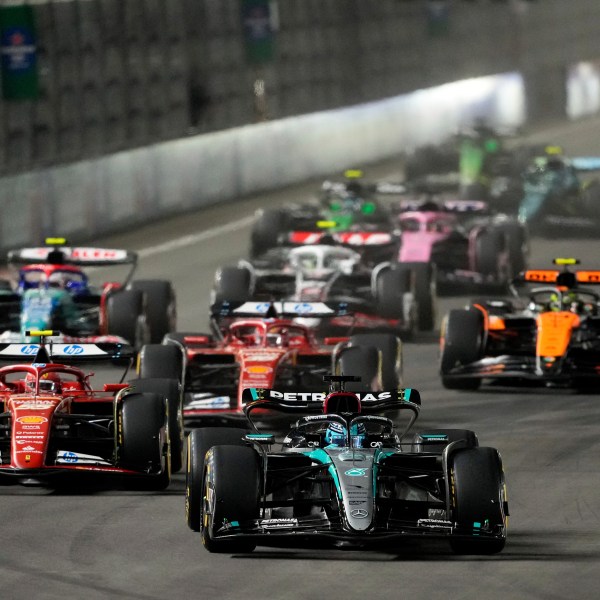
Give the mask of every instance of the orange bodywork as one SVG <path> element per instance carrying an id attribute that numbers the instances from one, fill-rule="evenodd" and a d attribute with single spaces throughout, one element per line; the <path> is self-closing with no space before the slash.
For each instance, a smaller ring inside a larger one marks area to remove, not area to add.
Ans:
<path id="1" fill-rule="evenodd" d="M 577 314 L 564 311 L 558 312 L 547 312 L 540 314 L 537 318 L 537 326 L 538 332 L 536 348 L 536 355 L 546 357 L 559 357 L 564 355 L 570 342 L 573 329 L 578 327 L 580 323 L 580 318 Z"/>

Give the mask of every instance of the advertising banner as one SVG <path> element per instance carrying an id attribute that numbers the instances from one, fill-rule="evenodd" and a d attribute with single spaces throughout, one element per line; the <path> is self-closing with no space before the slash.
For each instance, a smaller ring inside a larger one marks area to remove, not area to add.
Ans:
<path id="1" fill-rule="evenodd" d="M 2 95 L 4 99 L 11 100 L 34 99 L 38 97 L 39 93 L 36 50 L 36 41 L 33 10 L 30 5 L 16 5 L 0 6 L 0 44 Z"/>

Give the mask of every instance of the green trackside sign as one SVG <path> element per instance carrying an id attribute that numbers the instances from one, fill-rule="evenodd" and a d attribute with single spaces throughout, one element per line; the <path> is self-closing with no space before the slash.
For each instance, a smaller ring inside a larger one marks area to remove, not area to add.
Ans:
<path id="1" fill-rule="evenodd" d="M 4 99 L 11 100 L 36 99 L 39 95 L 34 18 L 32 7 L 24 4 L 0 6 L 0 43 L 2 95 Z"/>
<path id="2" fill-rule="evenodd" d="M 248 61 L 253 64 L 263 64 L 272 60 L 274 56 L 274 33 L 272 23 L 271 4 L 270 0 L 241 0 L 242 23 L 247 57 Z"/>

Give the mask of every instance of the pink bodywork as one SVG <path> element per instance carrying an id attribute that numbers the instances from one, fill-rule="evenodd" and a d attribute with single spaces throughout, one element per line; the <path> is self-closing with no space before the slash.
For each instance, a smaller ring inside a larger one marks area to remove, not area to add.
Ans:
<path id="1" fill-rule="evenodd" d="M 458 219 L 453 215 L 434 211 L 428 212 L 408 211 L 403 213 L 400 218 L 400 223 L 402 231 L 402 241 L 398 258 L 399 262 L 429 262 L 434 244 L 447 238 L 455 228 Z"/>

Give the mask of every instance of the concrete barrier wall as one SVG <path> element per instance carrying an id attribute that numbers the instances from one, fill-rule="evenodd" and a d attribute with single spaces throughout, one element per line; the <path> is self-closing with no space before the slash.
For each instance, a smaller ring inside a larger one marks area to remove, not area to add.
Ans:
<path id="1" fill-rule="evenodd" d="M 249 62 L 242 25 L 242 0 L 27 0 L 35 13 L 41 94 L 36 100 L 0 101 L 0 176 L 95 157 L 165 141 L 247 125 L 266 118 L 274 120 L 383 99 L 460 80 L 513 71 L 522 72 L 528 96 L 528 120 L 556 118 L 565 114 L 564 80 L 570 64 L 600 59 L 600 36 L 596 33 L 600 15 L 599 0 L 506 0 L 271 0 L 278 12 L 272 60 L 260 65 Z M 447 24 L 442 27 L 431 23 L 431 6 L 448 6 Z"/>
<path id="2" fill-rule="evenodd" d="M 0 227 L 0 244 L 4 249 L 39 242 L 47 235 L 65 235 L 74 239 L 83 239 L 220 201 L 230 201 L 244 195 L 285 185 L 397 154 L 423 144 L 439 142 L 478 116 L 498 125 L 518 126 L 524 119 L 523 81 L 516 73 L 455 83 L 394 98 L 338 110 L 317 113 L 177 140 L 94 159 L 3 178 L 0 188 L 0 205 L 4 207 Z"/>

